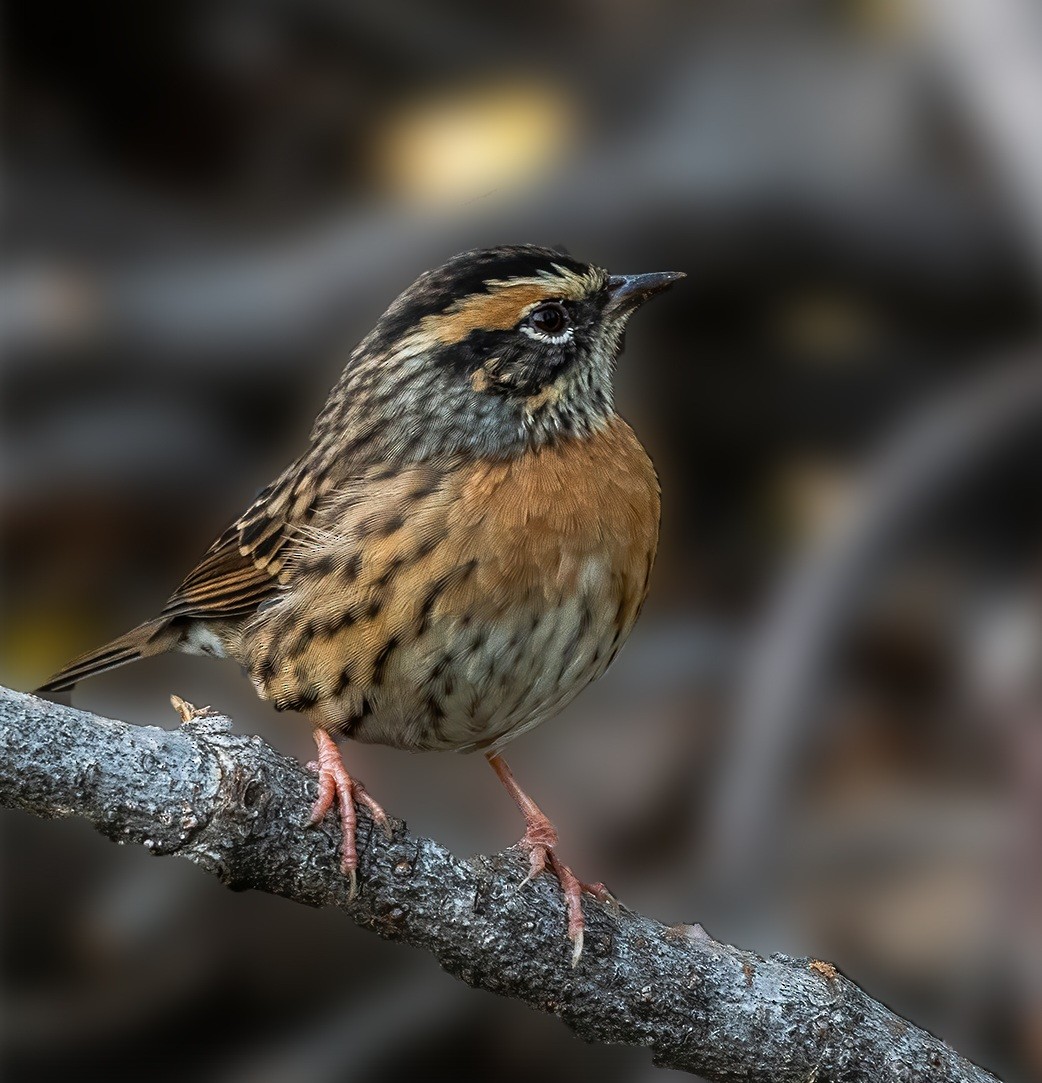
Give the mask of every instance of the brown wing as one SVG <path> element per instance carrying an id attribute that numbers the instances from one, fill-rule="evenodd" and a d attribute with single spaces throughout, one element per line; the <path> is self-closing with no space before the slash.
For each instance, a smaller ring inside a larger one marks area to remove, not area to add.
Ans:
<path id="1" fill-rule="evenodd" d="M 329 483 L 328 472 L 310 471 L 298 462 L 260 494 L 248 510 L 217 539 L 200 563 L 192 570 L 169 600 L 160 615 L 101 647 L 77 658 L 52 677 L 39 691 L 53 692 L 67 690 L 81 680 L 148 656 L 177 648 L 185 620 L 228 620 L 249 616 L 276 593 L 295 528 L 308 522 Z"/>
<path id="2" fill-rule="evenodd" d="M 167 602 L 160 616 L 166 618 L 228 619 L 249 615 L 276 593 L 293 530 L 310 521 L 321 492 L 317 479 L 299 464 L 294 466 L 264 490 L 246 512 L 219 537 L 201 561 L 188 575 Z"/>

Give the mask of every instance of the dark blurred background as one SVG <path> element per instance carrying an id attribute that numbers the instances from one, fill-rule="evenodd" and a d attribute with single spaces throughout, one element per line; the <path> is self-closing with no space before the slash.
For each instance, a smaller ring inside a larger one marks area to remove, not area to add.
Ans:
<path id="1" fill-rule="evenodd" d="M 3 682 L 28 690 L 69 658 L 152 614 L 221 528 L 302 448 L 312 418 L 353 345 L 415 275 L 467 246 L 517 241 L 557 244 L 617 272 L 685 269 L 689 280 L 635 318 L 619 373 L 619 404 L 653 453 L 664 487 L 663 547 L 644 617 L 613 670 L 561 717 L 511 748 L 513 770 L 559 825 L 564 858 L 637 909 L 749 947 L 829 958 L 877 997 L 1010 1079 L 1042 1078 L 1042 354 L 1042 11 L 1034 0 L 856 0 L 778 4 L 709 0 L 528 0 L 524 3 L 292 0 L 63 4 L 24 0 L 7 5 L 3 106 L 7 171 L 2 317 Z M 378 941 L 341 918 L 259 895 L 234 895 L 189 865 L 115 848 L 78 822 L 46 823 L 3 815 L 2 1073 L 11 1081 L 148 1070 L 151 1079 L 389 1081 L 426 1074 L 544 1080 L 661 1078 L 645 1052 L 582 1046 L 558 1021 L 458 985 L 421 954 Z M 348 761 L 390 811 L 463 853 L 497 851 L 520 835 L 521 821 L 482 760 L 351 746 Z M 169 693 L 218 706 L 289 753 L 309 757 L 308 727 L 259 703 L 232 663 L 166 657 L 116 672 L 77 689 L 76 704 L 126 719 L 173 726 Z"/>

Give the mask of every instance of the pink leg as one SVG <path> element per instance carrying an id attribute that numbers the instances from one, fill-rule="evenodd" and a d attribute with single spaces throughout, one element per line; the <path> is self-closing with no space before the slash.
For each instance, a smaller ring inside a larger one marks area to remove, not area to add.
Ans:
<path id="1" fill-rule="evenodd" d="M 342 831 L 341 850 L 341 870 L 350 880 L 350 899 L 356 896 L 358 859 L 356 840 L 357 819 L 355 803 L 359 802 L 366 806 L 375 822 L 391 837 L 389 820 L 384 810 L 368 793 L 362 783 L 352 778 L 348 773 L 336 744 L 324 729 L 316 728 L 313 733 L 318 753 L 318 762 L 312 765 L 318 770 L 319 795 L 312 809 L 310 824 L 320 823 L 336 801 L 338 805 Z"/>
<path id="2" fill-rule="evenodd" d="M 549 819 L 529 796 L 520 787 L 506 763 L 498 754 L 490 753 L 485 757 L 525 817 L 526 831 L 519 844 L 529 855 L 529 873 L 522 885 L 541 873 L 548 864 L 561 885 L 568 915 L 568 935 L 573 944 L 572 965 L 576 966 L 582 954 L 585 924 L 581 901 L 582 893 L 588 893 L 603 902 L 615 902 L 603 883 L 587 884 L 579 880 L 571 870 L 557 856 L 558 834 Z"/>

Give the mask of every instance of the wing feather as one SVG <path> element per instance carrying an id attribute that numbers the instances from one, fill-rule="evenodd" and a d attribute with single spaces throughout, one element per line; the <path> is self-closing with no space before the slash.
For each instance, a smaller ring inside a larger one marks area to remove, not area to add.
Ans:
<path id="1" fill-rule="evenodd" d="M 321 487 L 317 476 L 311 475 L 298 463 L 263 491 L 249 509 L 218 538 L 200 562 L 186 577 L 168 601 L 161 614 L 163 618 L 215 619 L 220 620 L 248 616 L 277 594 L 280 586 L 280 574 L 299 527 L 310 519 L 318 502 Z"/>

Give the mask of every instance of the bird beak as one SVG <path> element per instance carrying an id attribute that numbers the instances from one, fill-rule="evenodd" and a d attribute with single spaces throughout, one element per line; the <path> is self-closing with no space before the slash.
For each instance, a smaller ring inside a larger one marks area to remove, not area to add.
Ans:
<path id="1" fill-rule="evenodd" d="M 609 277 L 607 284 L 609 300 L 605 310 L 612 314 L 622 314 L 639 306 L 656 294 L 668 288 L 677 281 L 686 277 L 685 272 L 654 272 L 637 275 L 619 275 Z"/>

